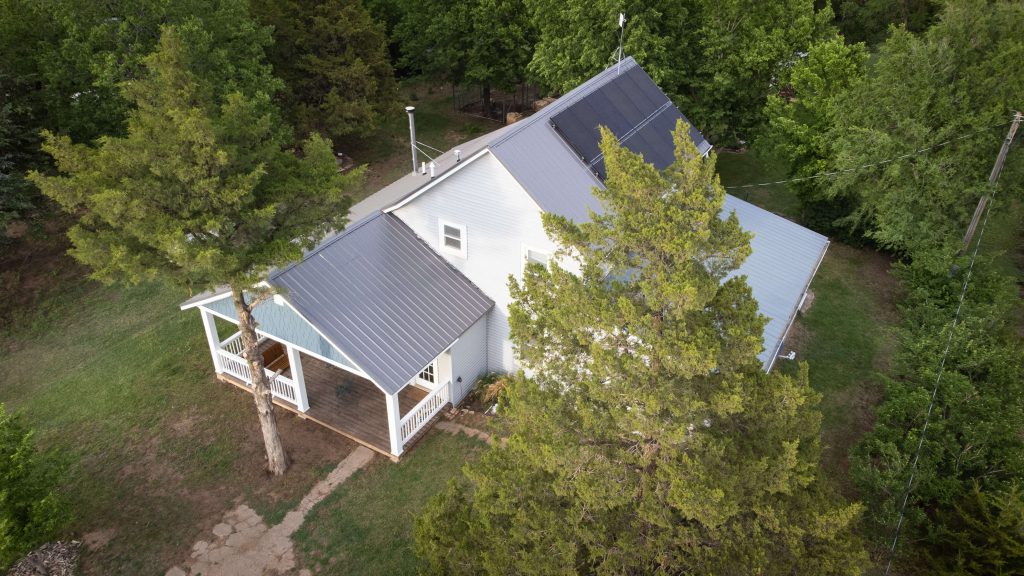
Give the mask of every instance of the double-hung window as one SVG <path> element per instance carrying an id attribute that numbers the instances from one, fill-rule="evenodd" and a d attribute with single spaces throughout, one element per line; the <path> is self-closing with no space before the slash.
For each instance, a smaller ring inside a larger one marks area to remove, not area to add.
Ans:
<path id="1" fill-rule="evenodd" d="M 441 220 L 439 223 L 439 232 L 440 248 L 442 252 L 459 256 L 462 258 L 467 258 L 467 240 L 466 227 Z"/>
<path id="2" fill-rule="evenodd" d="M 525 270 L 526 265 L 531 264 L 539 264 L 545 267 L 549 266 L 550 258 L 550 254 L 527 246 L 523 246 L 523 269 Z"/>

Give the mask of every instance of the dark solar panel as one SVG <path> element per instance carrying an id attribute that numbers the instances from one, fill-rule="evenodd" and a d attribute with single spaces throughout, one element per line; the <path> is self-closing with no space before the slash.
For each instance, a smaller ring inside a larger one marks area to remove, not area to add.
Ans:
<path id="1" fill-rule="evenodd" d="M 600 156 L 598 127 L 603 125 L 609 128 L 628 149 L 640 154 L 659 169 L 667 167 L 674 160 L 674 149 L 671 134 L 680 118 L 686 119 L 641 68 L 635 66 L 552 117 L 551 123 L 562 137 L 601 178 L 605 177 L 604 163 Z M 690 136 L 699 146 L 705 140 L 696 129 L 691 127 Z"/>

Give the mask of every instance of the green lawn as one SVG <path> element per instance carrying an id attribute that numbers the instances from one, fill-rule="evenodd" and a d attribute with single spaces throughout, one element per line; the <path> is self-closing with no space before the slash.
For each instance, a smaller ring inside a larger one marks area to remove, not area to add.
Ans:
<path id="1" fill-rule="evenodd" d="M 478 455 L 484 446 L 482 442 L 461 434 L 454 435 L 434 429 L 397 465 L 380 459 L 370 468 L 355 475 L 314 508 L 295 537 L 300 565 L 312 568 L 316 574 L 385 575 L 416 574 L 418 565 L 412 539 L 413 520 L 432 496 L 442 490 L 449 479 L 459 477 L 463 462 Z"/>
<path id="2" fill-rule="evenodd" d="M 898 284 L 888 272 L 889 262 L 887 258 L 870 250 L 856 249 L 840 244 L 832 244 L 811 286 L 814 297 L 813 304 L 806 314 L 801 314 L 791 330 L 786 350 L 797 350 L 797 361 L 808 362 L 810 383 L 822 396 L 820 407 L 822 412 L 823 464 L 826 472 L 847 496 L 855 496 L 847 476 L 849 451 L 872 426 L 874 408 L 881 399 L 883 387 L 879 376 L 887 370 L 894 343 L 893 328 L 898 319 L 894 304 L 898 296 Z M 789 372 L 796 370 L 796 362 L 780 359 L 777 368 Z"/>
<path id="3" fill-rule="evenodd" d="M 177 303 L 186 296 L 178 290 L 155 284 L 131 289 L 102 288 L 81 280 L 66 286 L 0 339 L 5 360 L 0 380 L 0 402 L 24 413 L 43 449 L 52 452 L 64 469 L 62 492 L 75 516 L 66 536 L 107 542 L 85 552 L 85 574 L 162 574 L 172 564 L 185 559 L 192 542 L 208 530 L 237 497 L 266 513 L 300 497 L 352 446 L 341 438 L 288 415 L 280 415 L 285 442 L 297 463 L 284 479 L 270 479 L 263 471 L 262 447 L 251 397 L 214 380 L 208 351 L 197 314 L 177 311 Z M 312 453 L 298 445 L 314 441 L 321 445 Z"/>

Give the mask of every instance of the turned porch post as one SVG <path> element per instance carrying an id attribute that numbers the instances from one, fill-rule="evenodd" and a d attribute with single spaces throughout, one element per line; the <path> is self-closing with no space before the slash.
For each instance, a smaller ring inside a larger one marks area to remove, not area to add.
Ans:
<path id="1" fill-rule="evenodd" d="M 296 401 L 297 407 L 300 412 L 308 412 L 309 406 L 303 371 L 300 358 L 300 351 L 289 344 L 286 344 L 288 358 L 292 379 L 295 383 L 297 396 Z"/>
<path id="2" fill-rule="evenodd" d="M 393 394 L 385 394 L 387 408 L 388 422 L 390 435 L 391 453 L 396 456 L 402 455 L 402 445 L 400 437 L 400 430 L 401 418 L 399 402 L 399 393 Z"/>
<path id="3" fill-rule="evenodd" d="M 220 342 L 213 314 L 202 308 L 200 310 L 209 347 L 216 373 L 220 374 L 224 371 L 218 351 L 220 348 Z"/>

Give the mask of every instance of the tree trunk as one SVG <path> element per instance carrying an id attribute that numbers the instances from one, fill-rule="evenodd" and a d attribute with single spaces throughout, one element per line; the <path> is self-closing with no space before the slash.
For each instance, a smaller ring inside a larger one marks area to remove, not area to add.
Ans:
<path id="1" fill-rule="evenodd" d="M 232 290 L 233 298 L 239 322 L 244 357 L 248 363 L 250 369 L 255 402 L 265 445 L 268 469 L 273 475 L 281 475 L 286 471 L 289 464 L 280 436 L 275 417 L 271 391 L 262 355 L 258 350 L 258 338 L 255 319 L 252 315 L 252 306 L 245 302 L 243 290 L 233 286 Z"/>
<path id="2" fill-rule="evenodd" d="M 482 89 L 482 100 L 483 116 L 490 118 L 491 116 L 491 88 L 489 84 L 485 84 Z"/>

